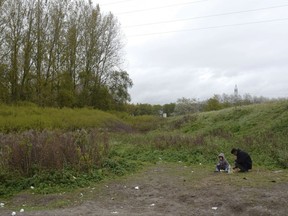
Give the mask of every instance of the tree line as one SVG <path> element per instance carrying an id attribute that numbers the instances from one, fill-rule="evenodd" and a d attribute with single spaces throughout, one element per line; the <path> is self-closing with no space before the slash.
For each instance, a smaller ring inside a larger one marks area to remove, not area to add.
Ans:
<path id="1" fill-rule="evenodd" d="M 161 105 L 141 104 L 130 104 L 126 105 L 126 111 L 132 115 L 138 116 L 141 115 L 154 115 L 163 116 L 164 112 L 168 116 L 184 115 L 202 112 L 212 111 L 219 110 L 231 107 L 236 107 L 246 105 L 277 101 L 283 100 L 287 100 L 287 98 L 270 99 L 266 97 L 260 96 L 253 96 L 249 94 L 244 94 L 243 96 L 239 95 L 231 94 L 225 94 L 220 95 L 216 94 L 212 97 L 206 100 L 201 101 L 194 98 L 185 98 L 185 97 L 177 99 L 176 103 L 172 103 Z"/>
<path id="2" fill-rule="evenodd" d="M 117 20 L 112 13 L 101 13 L 99 5 L 93 5 L 91 1 L 80 0 L 0 0 L 0 103 L 16 103 L 20 101 L 28 101 L 42 106 L 69 107 L 78 107 L 89 106 L 104 110 L 119 109 L 131 99 L 128 90 L 133 84 L 127 72 L 121 68 L 123 63 L 122 47 L 123 47 L 121 31 Z"/>

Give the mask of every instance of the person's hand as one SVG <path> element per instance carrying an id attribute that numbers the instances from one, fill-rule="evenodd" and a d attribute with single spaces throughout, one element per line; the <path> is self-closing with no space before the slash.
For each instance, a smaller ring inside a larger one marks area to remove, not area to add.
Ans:
<path id="1" fill-rule="evenodd" d="M 233 173 L 236 173 L 240 171 L 241 170 L 237 167 L 236 167 L 234 168 L 233 169 Z"/>

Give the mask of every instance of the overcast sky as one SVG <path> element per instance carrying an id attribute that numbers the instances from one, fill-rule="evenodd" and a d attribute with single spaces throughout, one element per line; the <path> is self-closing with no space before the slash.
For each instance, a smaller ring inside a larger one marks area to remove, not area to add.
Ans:
<path id="1" fill-rule="evenodd" d="M 247 93 L 253 96 L 262 96 L 271 98 L 288 97 L 288 0 L 144 0 L 94 0 L 95 3 L 99 3 L 102 12 L 112 12 L 119 20 L 126 44 L 124 49 L 126 62 L 124 68 L 128 73 L 134 84 L 129 91 L 133 103 L 166 104 L 175 102 L 181 97 L 203 100 L 210 98 L 215 94 L 233 94 L 235 85 L 237 85 L 239 94 L 243 95 Z"/>

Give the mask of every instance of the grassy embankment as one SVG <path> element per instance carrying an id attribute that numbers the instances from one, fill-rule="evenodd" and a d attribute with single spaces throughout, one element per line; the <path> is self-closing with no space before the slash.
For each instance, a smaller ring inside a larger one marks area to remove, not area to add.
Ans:
<path id="1" fill-rule="evenodd" d="M 0 196 L 6 196 L 33 186 L 40 193 L 47 193 L 85 186 L 93 181 L 97 181 L 117 175 L 122 175 L 137 170 L 141 165 L 154 163 L 160 160 L 171 162 L 183 162 L 189 164 L 207 164 L 213 170 L 219 152 L 224 152 L 231 163 L 234 159 L 230 153 L 231 147 L 239 147 L 250 153 L 255 166 L 288 168 L 288 141 L 288 101 L 284 102 L 270 103 L 232 108 L 216 111 L 163 119 L 149 116 L 133 117 L 123 113 L 108 113 L 90 109 L 63 109 L 41 108 L 34 106 L 15 107 L 0 105 L 1 150 L 0 169 L 1 184 L 0 189 Z"/>

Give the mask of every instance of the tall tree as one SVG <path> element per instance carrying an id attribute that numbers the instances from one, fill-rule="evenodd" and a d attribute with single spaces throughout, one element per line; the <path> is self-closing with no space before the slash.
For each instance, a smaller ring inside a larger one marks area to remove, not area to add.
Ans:
<path id="1" fill-rule="evenodd" d="M 35 44 L 35 39 L 34 35 L 33 30 L 35 23 L 35 13 L 34 15 L 35 7 L 35 0 L 32 0 L 30 1 L 25 2 L 26 6 L 25 12 L 26 22 L 24 26 L 23 27 L 23 38 L 22 47 L 23 45 L 21 64 L 22 65 L 19 78 L 20 78 L 20 88 L 19 92 L 20 96 L 20 100 L 29 100 L 33 99 L 31 97 L 33 93 L 32 88 L 32 70 L 31 72 L 33 53 L 34 55 L 33 48 Z"/>
<path id="2" fill-rule="evenodd" d="M 37 0 L 36 5 L 35 14 L 36 24 L 34 28 L 34 32 L 36 40 L 35 49 L 34 51 L 35 53 L 33 60 L 34 68 L 35 66 L 34 77 L 34 97 L 33 101 L 40 105 L 44 105 L 43 102 L 43 91 L 44 79 L 44 75 L 43 71 L 45 67 L 47 67 L 45 63 L 46 55 L 46 47 L 47 29 L 47 25 L 49 21 L 47 1 L 41 0 Z"/>
<path id="3" fill-rule="evenodd" d="M 23 100 L 31 101 L 43 106 L 93 106 L 108 109 L 129 101 L 130 97 L 128 90 L 132 85 L 132 81 L 126 71 L 122 69 L 122 47 L 120 30 L 118 21 L 111 13 L 105 14 L 101 13 L 99 5 L 93 6 L 92 1 L 74 0 L 0 0 L 0 7 L 0 70 L 0 88 L 11 96 L 5 102 Z"/>
<path id="4" fill-rule="evenodd" d="M 12 0 L 3 5 L 3 17 L 0 17 L 5 20 L 3 21 L 6 25 L 4 29 L 6 34 L 5 35 L 6 39 L 4 43 L 6 43 L 8 53 L 10 57 L 8 67 L 9 65 L 9 83 L 11 87 L 10 92 L 11 90 L 11 100 L 16 102 L 19 98 L 19 76 L 20 54 L 21 49 L 22 43 L 21 45 L 23 35 L 24 15 L 25 11 L 24 10 L 23 5 L 20 1 L 16 0 Z"/>

